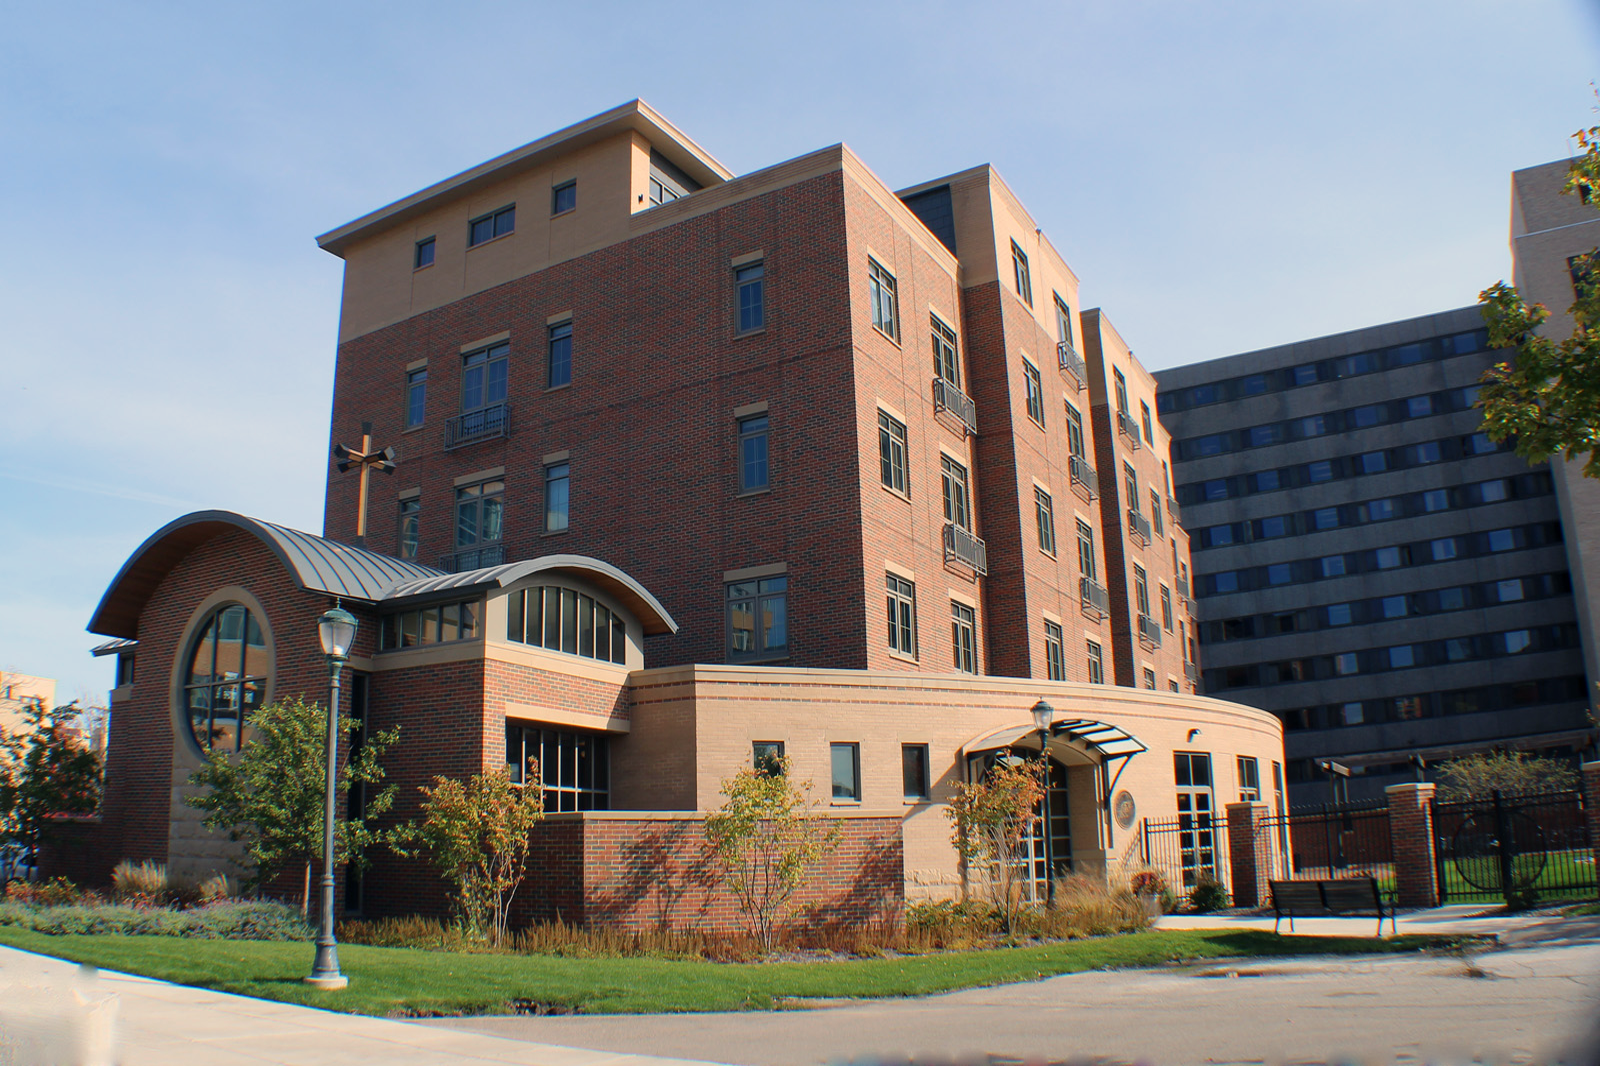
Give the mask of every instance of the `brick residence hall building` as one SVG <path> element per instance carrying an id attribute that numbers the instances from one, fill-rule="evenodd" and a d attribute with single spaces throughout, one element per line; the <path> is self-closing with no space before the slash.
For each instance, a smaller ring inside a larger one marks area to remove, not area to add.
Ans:
<path id="1" fill-rule="evenodd" d="M 294 693 L 326 701 L 327 681 L 314 621 L 336 598 L 362 621 L 342 708 L 375 728 L 402 727 L 385 767 L 402 789 L 397 815 L 415 813 L 417 784 L 538 758 L 546 806 L 528 913 L 588 921 L 705 921 L 720 907 L 695 881 L 697 815 L 718 806 L 720 782 L 767 751 L 783 752 L 847 828 L 844 845 L 808 892 L 820 914 L 866 914 L 909 896 L 956 893 L 963 882 L 944 812 L 951 789 L 1008 748 L 1040 748 L 1028 711 L 1042 697 L 1054 707 L 1049 843 L 1057 868 L 1106 876 L 1136 852 L 1139 819 L 1208 814 L 1240 799 L 1282 805 L 1282 725 L 1268 712 L 1197 696 L 1188 543 L 1173 496 L 1153 381 L 1101 311 L 1078 308 L 1078 280 L 993 168 L 984 165 L 894 193 L 842 144 L 739 177 L 637 100 L 517 149 L 321 236 L 320 245 L 346 262 L 330 442 L 395 448 L 398 469 L 359 499 L 359 479 L 330 463 L 322 537 L 217 510 L 182 517 L 150 537 L 115 577 L 89 626 L 119 658 L 106 791 L 95 861 L 153 858 L 195 875 L 226 866 L 232 852 L 181 803 L 204 748 L 246 743 L 251 708 Z M 385 915 L 441 906 L 439 884 L 420 862 L 381 857 L 345 890 L 348 907 Z M 1175 879 L 1211 862 L 1204 833 Z M 1045 877 L 1044 839 L 1036 840 L 1034 876 Z"/>

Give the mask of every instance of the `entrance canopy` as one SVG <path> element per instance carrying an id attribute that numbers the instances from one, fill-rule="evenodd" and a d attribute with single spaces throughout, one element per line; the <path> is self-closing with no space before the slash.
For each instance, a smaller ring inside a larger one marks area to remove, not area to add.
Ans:
<path id="1" fill-rule="evenodd" d="M 1050 737 L 1064 739 L 1074 743 L 1088 753 L 1097 755 L 1104 761 L 1129 758 L 1147 750 L 1147 746 L 1119 727 L 1088 719 L 1056 720 L 1050 727 Z M 966 754 L 971 755 L 1013 747 L 1038 735 L 1038 730 L 1029 725 L 1019 725 L 998 729 L 979 737 L 965 746 Z"/>

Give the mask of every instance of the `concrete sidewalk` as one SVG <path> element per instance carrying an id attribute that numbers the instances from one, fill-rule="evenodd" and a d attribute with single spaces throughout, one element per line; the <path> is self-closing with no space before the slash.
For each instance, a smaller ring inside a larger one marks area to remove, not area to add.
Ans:
<path id="1" fill-rule="evenodd" d="M 1508 913 L 1502 908 L 1479 903 L 1456 905 L 1401 912 L 1397 921 L 1398 933 L 1426 935 L 1470 934 L 1498 936 L 1503 947 L 1531 943 L 1560 932 L 1560 936 L 1586 935 L 1600 928 L 1600 917 L 1566 918 L 1556 910 Z M 1157 929 L 1228 929 L 1273 931 L 1275 922 L 1272 914 L 1226 912 L 1213 914 L 1168 914 L 1157 920 Z M 1378 923 L 1374 917 L 1340 917 L 1336 918 L 1297 918 L 1294 922 L 1295 935 L 1374 937 Z M 1285 918 L 1278 926 L 1279 933 L 1289 934 L 1289 921 Z M 1385 918 L 1382 926 L 1385 936 L 1391 935 L 1389 919 Z"/>
<path id="2" fill-rule="evenodd" d="M 684 1061 L 633 1053 L 584 1050 L 338 1013 L 221 993 L 106 971 L 95 971 L 36 954 L 0 946 L 0 1066 L 111 1066 L 320 1066 L 324 1064 L 385 1064 L 389 1066 L 438 1066 L 445 1063 L 556 1066 L 682 1066 Z"/>

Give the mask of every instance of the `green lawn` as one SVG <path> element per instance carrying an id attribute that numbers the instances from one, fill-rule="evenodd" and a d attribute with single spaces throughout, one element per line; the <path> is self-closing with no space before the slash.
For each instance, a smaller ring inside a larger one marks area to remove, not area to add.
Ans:
<path id="1" fill-rule="evenodd" d="M 1407 936 L 1396 938 L 1282 936 L 1256 931 L 1190 930 L 1157 931 L 1036 946 L 877 959 L 739 964 L 645 958 L 576 959 L 533 955 L 458 954 L 411 949 L 342 945 L 339 953 L 351 987 L 338 993 L 317 992 L 300 983 L 312 963 L 313 946 L 299 943 L 190 940 L 160 936 L 54 936 L 0 926 L 0 943 L 65 959 L 221 991 L 363 1014 L 496 1014 L 533 1004 L 586 1013 L 680 1012 L 769 1009 L 794 999 L 896 997 L 1015 982 L 1092 969 L 1155 966 L 1174 961 L 1321 954 L 1390 953 L 1449 948 L 1461 938 Z"/>

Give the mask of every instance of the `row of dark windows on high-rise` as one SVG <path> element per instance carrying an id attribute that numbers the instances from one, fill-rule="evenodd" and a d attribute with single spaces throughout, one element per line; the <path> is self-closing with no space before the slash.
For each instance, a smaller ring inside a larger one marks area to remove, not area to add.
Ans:
<path id="1" fill-rule="evenodd" d="M 1192 550 L 1196 551 L 1411 517 L 1547 495 L 1554 491 L 1552 475 L 1546 470 L 1445 488 L 1436 488 L 1408 494 L 1206 527 L 1191 531 Z"/>
<path id="2" fill-rule="evenodd" d="M 1395 448 L 1331 457 L 1301 464 L 1182 484 L 1176 487 L 1176 497 L 1183 505 L 1195 505 L 1232 498 L 1304 487 L 1339 480 L 1452 461 L 1511 449 L 1514 445 L 1509 441 L 1496 444 L 1481 432 L 1469 435 L 1415 443 Z"/>
<path id="3" fill-rule="evenodd" d="M 1354 574 L 1441 563 L 1460 559 L 1562 544 L 1562 529 L 1559 522 L 1544 522 L 1330 555 L 1196 575 L 1196 597 L 1207 597 L 1342 577 Z"/>
<path id="4" fill-rule="evenodd" d="M 1288 731 L 1322 730 L 1401 722 L 1427 718 L 1512 710 L 1542 705 L 1586 700 L 1587 696 L 1585 677 L 1581 674 L 1479 686 L 1455 690 L 1378 698 L 1303 708 L 1275 711 Z"/>
<path id="5" fill-rule="evenodd" d="M 1182 462 L 1237 451 L 1276 445 L 1297 440 L 1313 439 L 1336 433 L 1348 433 L 1377 426 L 1473 409 L 1481 386 L 1475 385 L 1367 404 L 1342 410 L 1333 411 L 1174 441 L 1172 447 L 1173 462 Z"/>
<path id="6" fill-rule="evenodd" d="M 1278 661 L 1207 669 L 1204 673 L 1206 690 L 1212 693 L 1234 689 L 1312 681 L 1497 658 L 1577 647 L 1578 630 L 1574 624 L 1558 624 L 1355 650 Z"/>
<path id="7" fill-rule="evenodd" d="M 1427 361 L 1438 360 L 1488 350 L 1487 329 L 1476 330 L 1245 375 L 1158 393 L 1158 410 L 1164 414 L 1352 377 L 1370 374 Z"/>
<path id="8" fill-rule="evenodd" d="M 1221 643 L 1381 622 L 1570 595 L 1572 587 L 1569 573 L 1560 571 L 1324 605 L 1208 621 L 1199 624 L 1201 643 Z"/>

